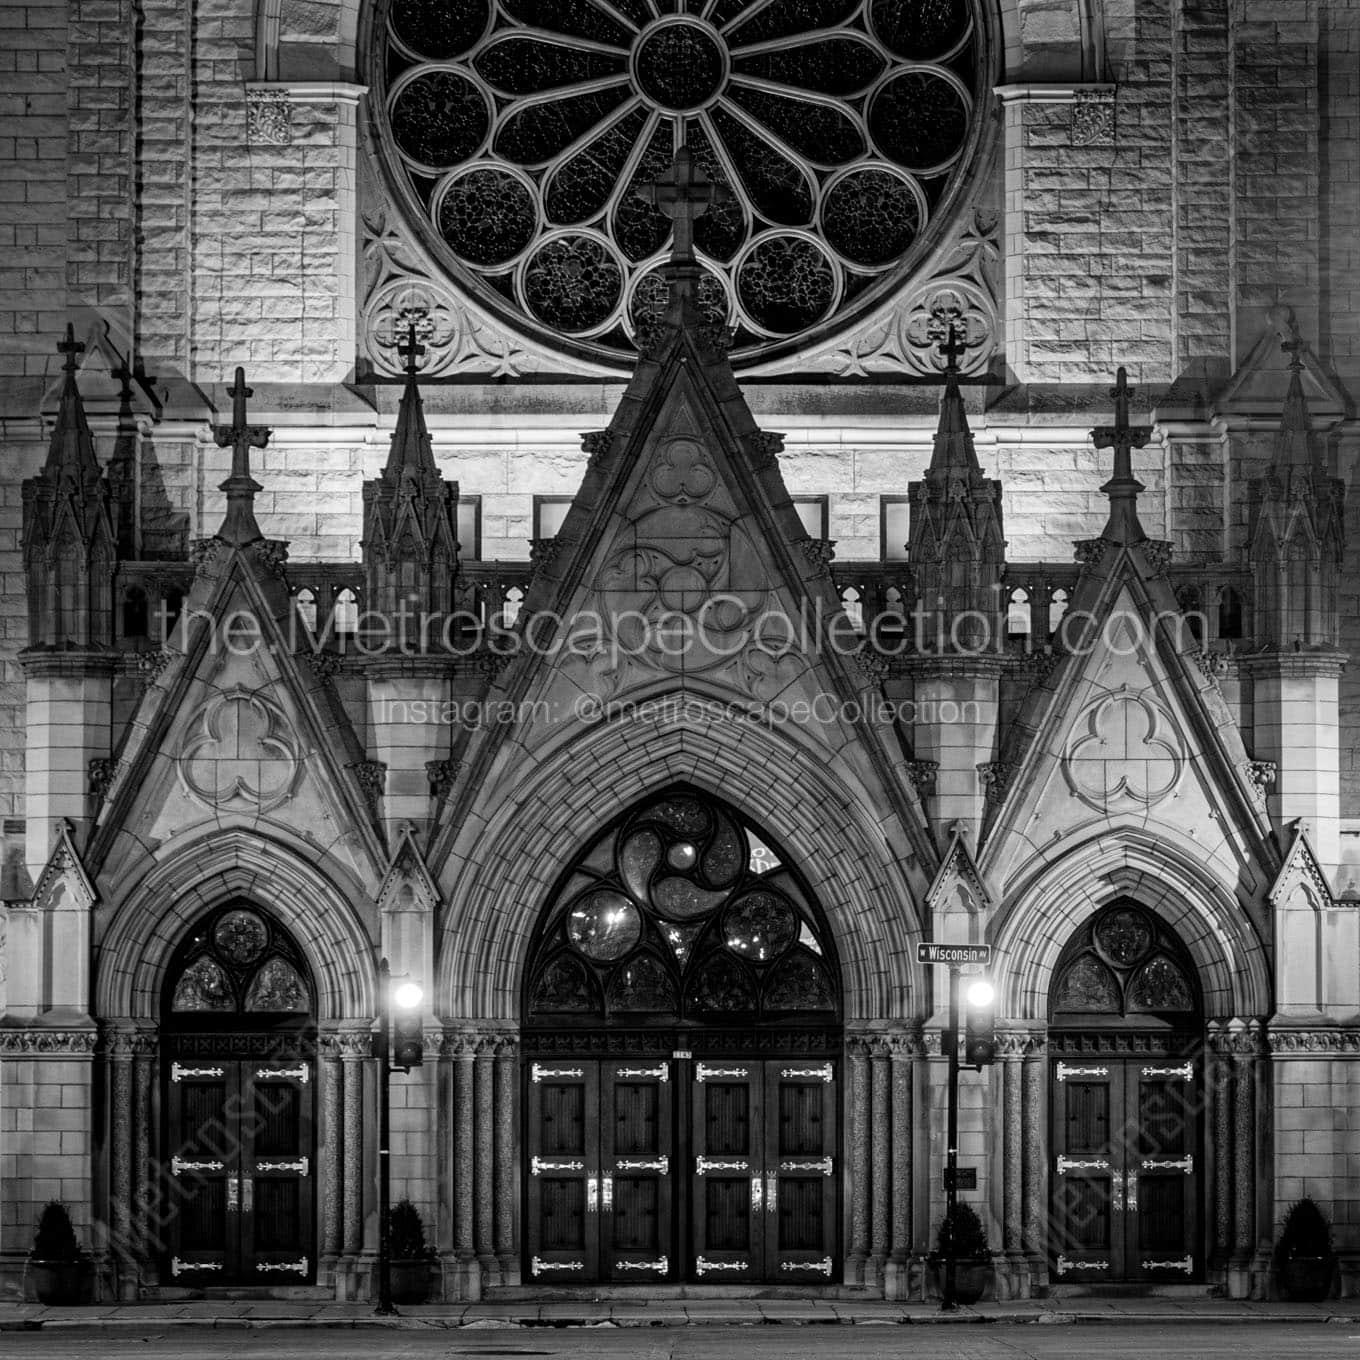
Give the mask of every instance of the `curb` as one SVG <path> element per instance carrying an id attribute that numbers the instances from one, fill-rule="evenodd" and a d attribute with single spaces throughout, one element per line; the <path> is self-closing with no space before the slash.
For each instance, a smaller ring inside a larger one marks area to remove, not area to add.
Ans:
<path id="1" fill-rule="evenodd" d="M 328 1329 L 447 1330 L 616 1329 L 787 1326 L 992 1326 L 996 1325 L 1101 1326 L 1289 1324 L 1296 1325 L 1360 1325 L 1360 1315 L 1248 1313 L 1222 1316 L 1172 1312 L 1121 1314 L 1059 1311 L 982 1314 L 930 1314 L 869 1317 L 820 1316 L 761 1316 L 738 1319 L 729 1316 L 645 1318 L 503 1318 L 345 1317 L 252 1318 L 235 1316 L 106 1318 L 85 1320 L 77 1317 L 0 1319 L 0 1332 L 75 1330 L 186 1328 L 229 1331 Z"/>

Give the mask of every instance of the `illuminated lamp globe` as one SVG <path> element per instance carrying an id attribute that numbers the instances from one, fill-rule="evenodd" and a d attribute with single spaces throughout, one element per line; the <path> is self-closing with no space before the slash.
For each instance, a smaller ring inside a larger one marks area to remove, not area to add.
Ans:
<path id="1" fill-rule="evenodd" d="M 408 980 L 397 984 L 393 992 L 393 1001 L 396 1006 L 405 1010 L 415 1009 L 420 1005 L 423 999 L 423 990 L 416 982 Z"/>
<path id="2" fill-rule="evenodd" d="M 994 999 L 995 993 L 992 984 L 984 979 L 976 979 L 968 985 L 966 996 L 970 1006 L 980 1009 L 990 1006 Z"/>

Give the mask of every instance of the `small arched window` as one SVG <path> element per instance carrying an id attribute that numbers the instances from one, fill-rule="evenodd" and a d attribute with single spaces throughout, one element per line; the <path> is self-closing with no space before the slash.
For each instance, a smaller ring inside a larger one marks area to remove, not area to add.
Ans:
<path id="1" fill-rule="evenodd" d="M 1006 627 L 1008 639 L 1019 640 L 1028 638 L 1031 631 L 1031 606 L 1028 592 L 1022 588 L 1016 588 L 1011 592 L 1007 606 Z"/>
<path id="2" fill-rule="evenodd" d="M 167 981 L 167 1011 L 182 1020 L 190 1016 L 255 1016 L 261 1019 L 305 1016 L 314 1009 L 307 968 L 292 938 L 267 915 L 249 904 L 237 902 L 203 919 L 176 953 Z"/>
<path id="3" fill-rule="evenodd" d="M 147 594 L 141 587 L 131 586 L 124 591 L 122 598 L 121 623 L 121 634 L 124 639 L 131 640 L 147 639 L 149 628 L 149 612 Z"/>
<path id="4" fill-rule="evenodd" d="M 1066 613 L 1069 606 L 1069 592 L 1065 589 L 1059 588 L 1052 591 L 1050 598 L 1049 615 L 1050 636 L 1056 634 Z"/>
<path id="5" fill-rule="evenodd" d="M 1241 596 L 1233 586 L 1224 586 L 1218 595 L 1218 637 L 1227 640 L 1240 640 L 1243 635 L 1243 609 Z"/>

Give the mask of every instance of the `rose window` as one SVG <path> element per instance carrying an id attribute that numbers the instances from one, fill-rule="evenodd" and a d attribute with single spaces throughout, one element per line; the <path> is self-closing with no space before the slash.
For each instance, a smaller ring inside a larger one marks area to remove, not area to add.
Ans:
<path id="1" fill-rule="evenodd" d="M 704 272 L 700 300 L 712 316 L 735 328 L 736 358 L 755 359 L 800 336 L 849 320 L 888 292 L 920 255 L 945 211 L 977 131 L 974 114 L 986 77 L 977 0 L 686 0 L 622 0 L 388 0 L 383 16 L 385 43 L 374 81 L 390 166 L 421 220 L 423 236 L 454 274 L 482 301 L 600 358 L 627 358 L 637 326 L 665 303 L 659 270 L 668 253 L 672 224 L 634 190 L 663 176 L 681 144 L 728 193 L 696 225 L 696 247 Z"/>

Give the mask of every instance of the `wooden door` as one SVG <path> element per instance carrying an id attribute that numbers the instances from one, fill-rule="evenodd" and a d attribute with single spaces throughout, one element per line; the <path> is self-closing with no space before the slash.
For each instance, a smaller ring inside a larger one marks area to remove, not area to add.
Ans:
<path id="1" fill-rule="evenodd" d="M 311 1066 L 302 1060 L 290 1063 L 251 1062 L 242 1065 L 243 1112 L 241 1146 L 241 1272 L 257 1282 L 304 1283 L 313 1277 L 312 1228 L 314 1217 L 314 1185 L 312 1159 Z"/>
<path id="2" fill-rule="evenodd" d="M 315 1276 L 311 1064 L 300 1058 L 290 1063 L 232 1060 L 172 1061 L 169 1071 L 168 1132 L 170 1188 L 169 1273 L 173 1283 L 192 1286 L 309 1283 Z"/>
<path id="3" fill-rule="evenodd" d="M 600 1225 L 605 1276 L 616 1281 L 667 1281 L 677 1277 L 679 1268 L 673 1235 L 674 1200 L 676 1191 L 672 1061 L 657 1059 L 605 1063 L 602 1081 Z"/>
<path id="4" fill-rule="evenodd" d="M 765 1220 L 764 1205 L 766 1145 L 764 1118 L 765 1066 L 759 1062 L 696 1061 L 693 1065 L 690 1098 L 692 1224 L 691 1267 L 695 1279 L 749 1283 L 765 1275 Z"/>
<path id="5" fill-rule="evenodd" d="M 599 1063 L 591 1060 L 530 1064 L 526 1102 L 528 1159 L 526 1244 L 529 1249 L 529 1272 L 534 1279 L 585 1283 L 599 1279 L 600 1254 Z"/>
<path id="6" fill-rule="evenodd" d="M 830 1280 L 835 1269 L 835 1242 L 837 1189 L 836 1090 L 834 1063 L 785 1061 L 765 1063 L 765 1230 L 763 1275 L 774 1281 Z"/>
<path id="7" fill-rule="evenodd" d="M 169 1127 L 167 1256 L 171 1283 L 196 1286 L 239 1282 L 240 1275 L 239 1122 L 239 1063 L 211 1061 L 175 1062 L 170 1063 L 167 1106 Z"/>
<path id="8" fill-rule="evenodd" d="M 1136 1282 L 1194 1278 L 1199 1271 L 1198 1160 L 1199 1130 L 1195 1108 L 1196 1070 L 1193 1061 L 1105 1058 L 1057 1062 L 1053 1072 L 1053 1273 L 1060 1282 Z"/>

